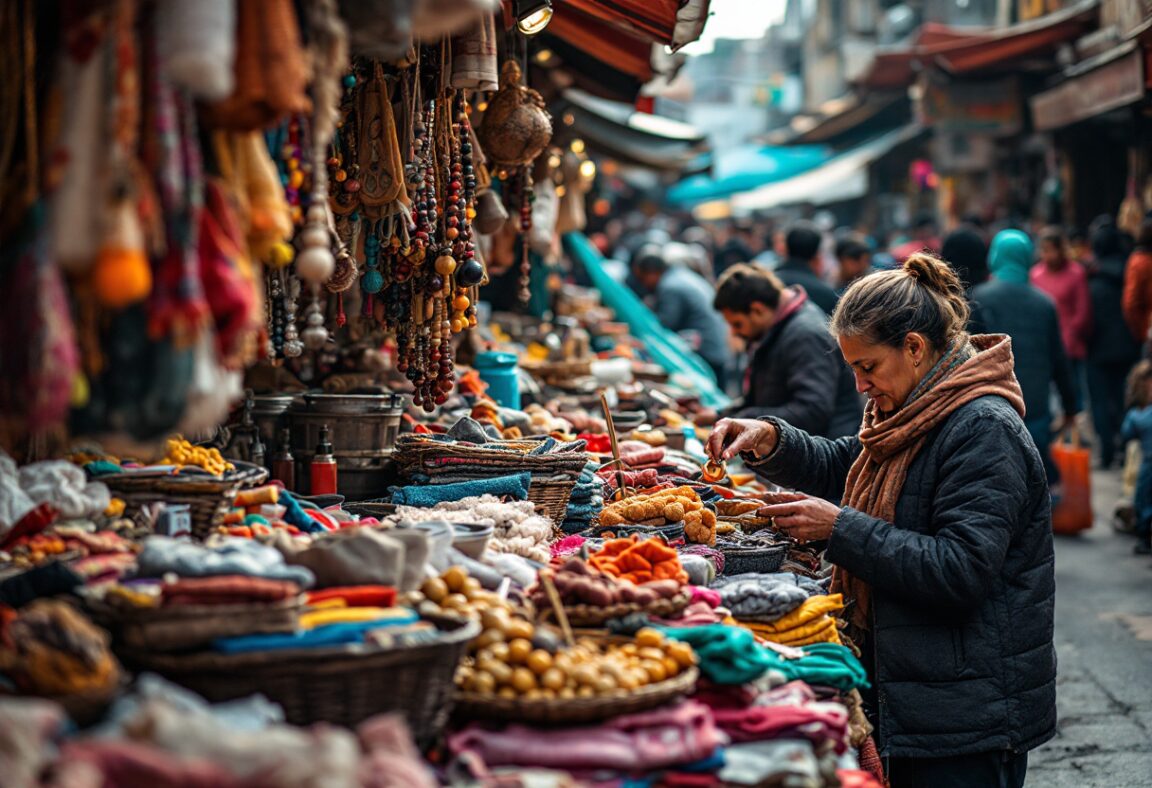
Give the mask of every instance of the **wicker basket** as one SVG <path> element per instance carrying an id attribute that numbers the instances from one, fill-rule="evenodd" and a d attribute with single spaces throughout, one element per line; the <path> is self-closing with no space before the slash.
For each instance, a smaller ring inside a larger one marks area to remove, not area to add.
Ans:
<path id="1" fill-rule="evenodd" d="M 298 617 L 304 606 L 304 595 L 278 602 L 250 604 L 172 606 L 131 610 L 116 608 L 96 600 L 89 600 L 86 605 L 92 617 L 115 634 L 119 645 L 130 650 L 157 652 L 174 652 L 206 647 L 219 638 L 251 634 L 291 633 L 298 625 Z"/>
<path id="2" fill-rule="evenodd" d="M 606 696 L 559 700 L 540 700 L 510 699 L 464 692 L 456 694 L 456 708 L 460 716 L 527 723 L 566 725 L 597 723 L 618 716 L 652 709 L 673 701 L 691 692 L 699 676 L 696 668 L 691 668 L 672 678 L 634 690 Z"/>
<path id="3" fill-rule="evenodd" d="M 220 477 L 206 475 L 128 472 L 101 477 L 100 481 L 126 502 L 126 513 L 130 516 L 146 505 L 158 502 L 190 505 L 193 536 L 204 539 L 220 524 L 232 505 L 240 488 L 258 486 L 268 479 L 267 469 L 252 464 L 236 462 L 236 470 Z"/>
<path id="4" fill-rule="evenodd" d="M 501 447 L 496 449 L 463 443 L 449 443 L 407 434 L 398 439 L 394 457 L 405 479 L 422 473 L 434 476 L 437 469 L 467 462 L 473 478 L 491 478 L 529 471 L 532 477 L 527 499 L 542 508 L 557 527 L 563 522 L 570 496 L 589 459 L 587 452 L 559 452 L 547 454 L 529 454 L 531 450 L 540 445 L 541 440 L 491 441 Z"/>
<path id="5" fill-rule="evenodd" d="M 187 655 L 164 655 L 142 652 L 123 655 L 127 664 L 139 670 L 152 670 L 216 703 L 260 693 L 284 707 L 287 721 L 298 726 L 322 721 L 352 727 L 372 715 L 394 711 L 403 712 L 418 744 L 424 749 L 438 737 L 452 709 L 455 672 L 469 642 L 480 632 L 479 622 L 443 618 L 435 620 L 445 637 L 434 643 L 391 649 L 358 645 L 342 647 L 259 652 L 231 655 L 203 652 Z"/>
<path id="6" fill-rule="evenodd" d="M 601 625 L 610 620 L 621 618 L 636 613 L 640 613 L 661 618 L 669 618 L 683 611 L 689 604 L 691 597 L 690 593 L 683 591 L 673 597 L 662 599 L 648 606 L 642 606 L 632 603 L 622 603 L 609 606 L 583 605 L 565 605 L 564 612 L 570 624 L 577 627 L 592 627 Z M 555 617 L 555 612 L 549 607 L 538 604 L 539 616 L 542 621 Z"/>

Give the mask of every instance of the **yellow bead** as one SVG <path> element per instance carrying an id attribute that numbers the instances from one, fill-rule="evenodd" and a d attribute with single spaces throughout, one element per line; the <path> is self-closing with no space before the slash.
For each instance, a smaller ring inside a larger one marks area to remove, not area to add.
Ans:
<path id="1" fill-rule="evenodd" d="M 442 276 L 450 276 L 456 269 L 457 265 L 455 259 L 449 255 L 440 255 L 435 262 L 435 269 L 438 274 Z"/>
<path id="2" fill-rule="evenodd" d="M 347 172 L 343 169 L 338 169 L 334 175 L 334 179 L 338 182 L 344 182 L 347 178 Z"/>
<path id="3" fill-rule="evenodd" d="M 298 189 L 302 186 L 304 179 L 304 173 L 298 169 L 292 169 L 289 179 L 289 184 L 291 188 Z"/>

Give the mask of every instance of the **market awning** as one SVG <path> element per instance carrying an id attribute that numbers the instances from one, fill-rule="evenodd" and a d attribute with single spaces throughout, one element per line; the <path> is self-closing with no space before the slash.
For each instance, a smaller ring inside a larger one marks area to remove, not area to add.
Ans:
<path id="1" fill-rule="evenodd" d="M 675 174 L 689 173 L 708 149 L 707 137 L 696 127 L 666 118 L 639 112 L 631 105 L 598 98 L 576 89 L 567 89 L 551 107 L 554 116 L 565 118 L 571 116 L 573 131 L 581 137 L 589 147 L 621 161 Z"/>
<path id="2" fill-rule="evenodd" d="M 668 201 L 674 204 L 688 206 L 712 200 L 725 198 L 737 193 L 750 191 L 766 184 L 788 178 L 813 168 L 828 160 L 830 153 L 826 147 L 816 145 L 796 146 L 745 145 L 729 150 L 719 150 L 714 153 L 713 175 L 688 178 L 670 189 L 667 194 Z"/>
<path id="3" fill-rule="evenodd" d="M 651 41 L 583 12 L 565 1 L 557 5 L 547 31 L 552 36 L 559 38 L 594 58 L 643 82 L 649 81 L 653 76 L 651 61 Z"/>
<path id="4" fill-rule="evenodd" d="M 873 88 L 892 89 L 909 85 L 918 70 L 928 65 L 934 65 L 952 74 L 963 74 L 1012 69 L 1023 59 L 1050 56 L 1062 45 L 1072 41 L 1091 30 L 1096 24 L 1099 13 L 1099 0 L 1083 0 L 1066 8 L 1026 22 L 999 29 L 961 29 L 930 23 L 923 26 L 913 46 L 878 50 L 870 66 L 857 81 L 859 85 Z"/>
<path id="5" fill-rule="evenodd" d="M 550 72 L 554 77 L 562 74 L 563 79 L 553 79 L 558 88 L 575 87 L 597 97 L 619 102 L 634 103 L 640 94 L 646 79 L 650 78 L 652 73 L 650 68 L 646 77 L 625 72 L 609 64 L 560 37 L 545 33 L 540 36 L 541 45 L 553 54 L 559 65 Z"/>
<path id="6" fill-rule="evenodd" d="M 1030 103 L 1034 127 L 1041 132 L 1063 127 L 1141 101 L 1145 94 L 1144 55 L 1136 41 L 1128 41 L 1118 47 L 1064 70 L 1065 81 L 1031 98 Z"/>
<path id="7" fill-rule="evenodd" d="M 911 106 L 905 90 L 876 92 L 863 95 L 852 93 L 824 103 L 815 114 L 798 116 L 792 120 L 790 126 L 769 136 L 768 141 L 773 144 L 787 145 L 847 142 L 847 138 L 873 135 L 879 131 L 907 123 L 911 117 Z"/>
<path id="8" fill-rule="evenodd" d="M 708 17 L 710 0 L 564 0 L 557 4 L 556 12 L 570 8 L 627 30 L 656 43 L 669 46 L 675 50 L 698 39 L 702 32 Z"/>
<path id="9" fill-rule="evenodd" d="M 858 198 L 868 192 L 868 167 L 897 146 L 918 136 L 924 128 L 917 124 L 910 124 L 902 128 L 889 132 L 838 155 L 815 169 L 732 198 L 733 211 L 739 213 L 767 210 L 787 205 L 800 204 L 823 205 Z"/>

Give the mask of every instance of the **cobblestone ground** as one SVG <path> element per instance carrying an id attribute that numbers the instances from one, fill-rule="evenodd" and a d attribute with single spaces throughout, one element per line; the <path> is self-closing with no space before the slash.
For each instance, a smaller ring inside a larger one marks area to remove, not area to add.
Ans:
<path id="1" fill-rule="evenodd" d="M 1120 788 L 1152 786 L 1152 557 L 1132 555 L 1133 538 L 1115 533 L 1111 525 L 1112 510 L 1120 492 L 1120 478 L 1117 472 L 1096 472 L 1092 478 L 1096 527 L 1077 537 L 1056 539 L 1056 644 L 1059 658 L 1058 695 L 1059 724 L 1056 738 L 1031 755 L 1027 786 L 1031 788 Z"/>

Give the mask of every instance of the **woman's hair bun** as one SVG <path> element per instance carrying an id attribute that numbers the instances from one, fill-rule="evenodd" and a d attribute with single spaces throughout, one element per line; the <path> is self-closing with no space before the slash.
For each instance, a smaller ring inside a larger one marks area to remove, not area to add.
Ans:
<path id="1" fill-rule="evenodd" d="M 955 272 L 949 264 L 935 255 L 925 252 L 917 252 L 909 256 L 903 264 L 902 269 L 905 274 L 927 288 L 946 296 L 963 293 L 963 285 Z"/>

